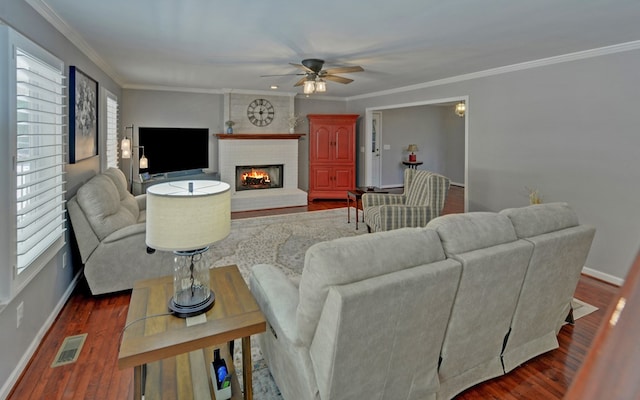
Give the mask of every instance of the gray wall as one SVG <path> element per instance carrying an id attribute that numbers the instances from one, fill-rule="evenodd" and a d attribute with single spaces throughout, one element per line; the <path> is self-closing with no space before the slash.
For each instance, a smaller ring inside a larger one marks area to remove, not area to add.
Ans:
<path id="1" fill-rule="evenodd" d="M 451 181 L 460 184 L 464 184 L 464 120 L 453 113 L 452 108 L 436 105 L 422 105 L 381 110 L 382 118 L 381 130 L 382 134 L 381 152 L 382 158 L 382 166 L 381 187 L 387 187 L 402 186 L 404 166 L 401 162 L 408 159 L 407 145 L 412 144 L 417 144 L 419 150 L 416 154 L 418 160 L 424 163 L 417 168 L 442 174 L 449 177 Z M 389 149 L 385 150 L 383 145 L 389 145 Z M 363 169 L 364 165 L 359 166 Z"/>
<path id="2" fill-rule="evenodd" d="M 27 362 L 31 353 L 39 343 L 39 338 L 46 333 L 46 329 L 56 316 L 55 310 L 63 304 L 72 281 L 79 269 L 72 266 L 62 268 L 62 254 L 66 252 L 70 258 L 75 254 L 75 244 L 67 234 L 67 244 L 21 292 L 9 304 L 0 305 L 0 397 L 10 386 L 11 380 L 15 380 L 16 367 Z M 121 94 L 120 87 L 104 73 L 37 13 L 23 0 L 1 0 L 0 5 L 0 19 L 16 30 L 65 62 L 68 75 L 68 67 L 73 64 L 98 81 L 100 86 L 104 87 L 120 98 Z M 81 184 L 100 170 L 99 157 L 66 166 L 67 197 L 73 195 Z M 0 248 L 2 277 L 7 277 L 3 272 L 10 271 L 11 264 L 9 257 L 10 233 L 8 224 L 0 224 Z M 20 302 L 24 302 L 24 319 L 20 328 L 16 328 L 16 307 Z M 0 196 L 0 208 L 4 215 L 9 215 L 11 196 Z M 1 182 L 3 189 L 7 187 L 11 169 L 7 168 L 3 164 Z M 8 159 L 9 149 L 0 145 L 0 158 L 4 161 Z M 8 109 L 6 96 L 1 96 L 0 101 L 0 108 Z M 8 130 L 3 127 L 0 132 L 3 136 L 0 143 L 6 143 Z M 74 258 L 75 266 L 80 264 Z"/>
<path id="3" fill-rule="evenodd" d="M 625 277 L 640 244 L 640 224 L 637 217 L 640 194 L 640 159 L 638 155 L 640 140 L 634 109 L 640 109 L 640 99 L 637 95 L 640 65 L 640 51 L 634 50 L 436 86 L 400 93 L 349 100 L 348 111 L 364 114 L 366 108 L 458 97 L 468 95 L 468 191 L 469 211 L 484 210 L 494 211 L 529 204 L 525 187 L 538 188 L 545 202 L 566 201 L 577 211 L 581 222 L 594 225 L 597 232 L 586 266 L 593 275 L 618 282 Z"/>
<path id="4" fill-rule="evenodd" d="M 193 128 L 208 128 L 210 133 L 209 148 L 209 171 L 218 171 L 217 164 L 217 139 L 214 135 L 225 130 L 223 117 L 224 99 L 223 94 L 209 94 L 165 91 L 124 89 L 123 94 L 123 99 L 121 103 L 121 121 L 123 126 L 129 126 L 134 125 L 135 135 L 135 145 L 139 145 L 137 133 L 139 127 L 170 127 Z M 137 166 L 137 156 L 127 160 L 122 160 L 122 168 L 128 176 L 130 172 L 129 161 L 134 161 L 134 176 L 136 176 Z M 131 131 L 123 129 L 120 133 L 131 137 Z"/>
<path id="5" fill-rule="evenodd" d="M 213 135 L 224 131 L 224 96 L 220 94 L 211 94 L 131 89 L 124 89 L 121 104 L 121 119 L 123 127 L 133 124 L 136 132 L 139 127 L 149 126 L 158 127 L 208 127 L 212 136 L 210 144 L 210 170 L 218 172 L 218 140 Z M 295 113 L 304 116 L 312 113 L 325 114 L 346 112 L 346 101 L 331 99 L 319 100 L 315 98 L 295 98 Z M 299 143 L 299 189 L 308 190 L 308 136 L 304 136 Z M 308 122 L 305 118 L 296 128 L 296 132 L 308 135 Z M 129 174 L 129 165 L 127 160 L 123 160 L 122 167 L 125 172 Z M 138 165 L 134 163 L 134 171 Z"/>

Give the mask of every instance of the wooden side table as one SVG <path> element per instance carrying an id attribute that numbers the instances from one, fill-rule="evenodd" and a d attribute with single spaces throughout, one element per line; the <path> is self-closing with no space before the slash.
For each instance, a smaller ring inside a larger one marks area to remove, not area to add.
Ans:
<path id="1" fill-rule="evenodd" d="M 347 191 L 347 208 L 348 216 L 347 222 L 350 223 L 350 210 L 351 200 L 353 200 L 355 208 L 355 223 L 356 231 L 358 228 L 358 215 L 359 205 L 362 206 L 361 201 L 362 195 L 365 193 L 389 193 L 386 191 L 381 191 L 376 189 L 372 190 L 369 190 L 365 188 L 358 188 L 351 190 Z M 362 221 L 364 222 L 364 209 L 363 211 Z"/>
<path id="2" fill-rule="evenodd" d="M 209 376 L 209 367 L 212 357 L 212 350 L 202 351 L 206 347 L 223 345 L 237 338 L 242 338 L 244 400 L 252 400 L 252 372 L 250 335 L 266 331 L 266 321 L 236 265 L 212 268 L 210 272 L 210 286 L 216 296 L 214 307 L 204 314 L 190 319 L 178 318 L 168 314 L 167 304 L 173 293 L 173 277 L 169 276 L 135 282 L 132 293 L 126 323 L 123 333 L 118 358 L 119 369 L 134 367 L 134 399 L 141 399 L 143 392 L 147 398 L 160 398 L 160 392 L 168 393 L 171 398 L 214 398 L 213 387 Z M 234 372 L 232 384 L 233 399 L 240 398 L 238 382 Z M 227 366 L 232 370 L 233 360 L 232 355 L 227 361 Z M 198 319 L 205 319 L 200 323 L 187 325 Z"/>
<path id="3" fill-rule="evenodd" d="M 409 168 L 416 169 L 418 168 L 416 167 L 423 164 L 423 162 L 419 161 L 411 162 L 413 161 L 402 161 L 402 164 L 409 167 Z"/>

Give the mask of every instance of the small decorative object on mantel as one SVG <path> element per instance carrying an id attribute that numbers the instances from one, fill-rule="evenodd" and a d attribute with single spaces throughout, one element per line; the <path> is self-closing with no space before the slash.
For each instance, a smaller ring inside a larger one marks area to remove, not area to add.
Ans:
<path id="1" fill-rule="evenodd" d="M 235 122 L 231 120 L 229 120 L 225 122 L 225 124 L 227 127 L 226 133 L 228 134 L 232 134 L 233 132 L 233 125 L 235 125 Z"/>
<path id="2" fill-rule="evenodd" d="M 287 121 L 289 128 L 289 133 L 295 133 L 295 127 L 300 123 L 302 119 L 301 116 L 297 115 L 298 114 L 294 114 L 290 116 L 289 116 L 287 120 Z"/>
<path id="3" fill-rule="evenodd" d="M 541 195 L 539 193 L 538 189 L 534 189 L 527 187 L 524 188 L 528 191 L 529 200 L 531 205 L 540 204 L 542 203 L 543 199 Z"/>

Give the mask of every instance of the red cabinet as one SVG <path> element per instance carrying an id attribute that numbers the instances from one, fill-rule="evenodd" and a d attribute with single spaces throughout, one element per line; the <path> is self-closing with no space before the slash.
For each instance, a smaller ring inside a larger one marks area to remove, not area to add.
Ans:
<path id="1" fill-rule="evenodd" d="M 307 116 L 309 120 L 309 164 L 310 168 L 309 177 L 309 190 L 308 197 L 311 201 L 318 198 L 331 199 L 341 199 L 346 197 L 346 191 L 354 188 L 356 179 L 355 173 L 356 149 L 356 131 L 355 127 L 358 115 L 354 114 L 311 114 Z"/>

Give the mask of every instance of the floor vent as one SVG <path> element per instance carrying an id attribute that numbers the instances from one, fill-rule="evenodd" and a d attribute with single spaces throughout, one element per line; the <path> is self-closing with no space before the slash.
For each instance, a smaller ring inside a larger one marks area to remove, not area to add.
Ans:
<path id="1" fill-rule="evenodd" d="M 86 339 L 87 333 L 79 335 L 71 336 L 65 338 L 51 366 L 52 368 L 76 362 Z"/>

